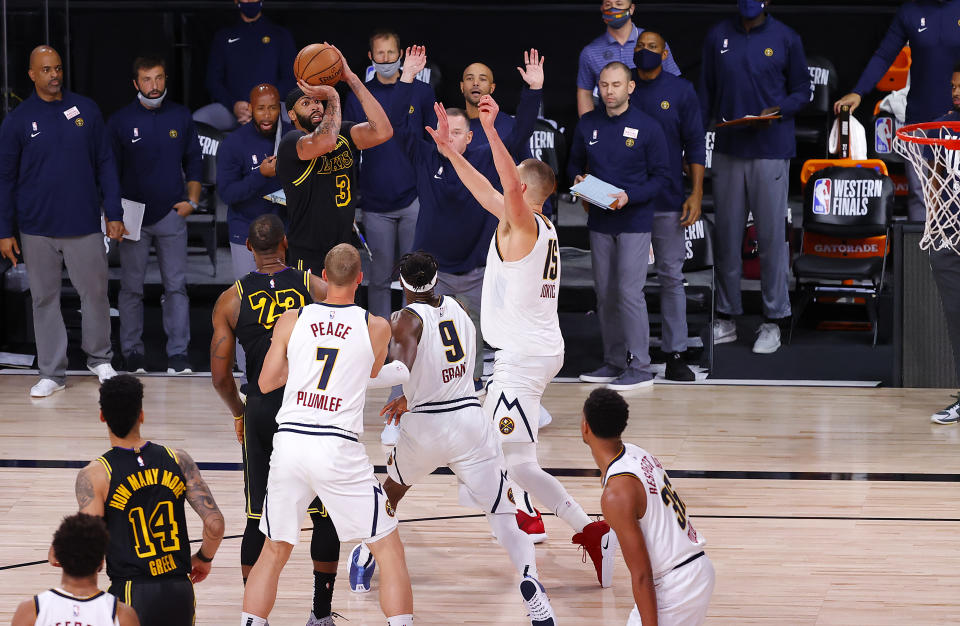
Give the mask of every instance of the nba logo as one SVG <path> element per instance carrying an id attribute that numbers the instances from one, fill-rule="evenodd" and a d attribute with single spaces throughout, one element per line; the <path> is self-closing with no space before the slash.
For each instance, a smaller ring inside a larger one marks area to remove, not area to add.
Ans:
<path id="1" fill-rule="evenodd" d="M 725 38 L 723 42 L 723 47 L 724 49 L 728 48 L 728 39 Z"/>
<path id="2" fill-rule="evenodd" d="M 252 161 L 254 165 L 257 165 L 258 163 L 256 155 L 251 155 Z"/>
<path id="3" fill-rule="evenodd" d="M 38 129 L 38 126 L 36 121 L 33 121 L 32 124 L 32 129 L 35 133 Z"/>
<path id="4" fill-rule="evenodd" d="M 138 464 L 140 467 L 144 467 L 145 465 L 145 464 L 141 456 L 137 456 L 137 460 Z"/>
<path id="5" fill-rule="evenodd" d="M 827 215 L 830 213 L 831 179 L 826 178 L 815 181 L 813 193 L 813 198 L 812 213 L 820 215 Z"/>
<path id="6" fill-rule="evenodd" d="M 138 129 L 136 126 L 133 130 L 133 133 L 134 137 L 139 137 L 138 130 Z"/>
<path id="7" fill-rule="evenodd" d="M 894 133 L 894 125 L 893 118 L 884 116 L 886 117 L 880 117 L 875 120 L 875 152 L 878 154 L 889 154 L 893 153 L 892 144 Z"/>

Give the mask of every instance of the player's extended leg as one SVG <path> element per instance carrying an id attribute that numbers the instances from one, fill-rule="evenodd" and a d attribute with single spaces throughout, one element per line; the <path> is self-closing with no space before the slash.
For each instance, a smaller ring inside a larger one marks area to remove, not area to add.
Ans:
<path id="1" fill-rule="evenodd" d="M 289 558 L 293 548 L 292 544 L 281 541 L 267 540 L 264 545 L 259 558 L 250 573 L 244 592 L 241 626 L 265 626 L 267 617 L 275 604 L 279 577 L 282 570 Z"/>
<path id="2" fill-rule="evenodd" d="M 380 590 L 380 604 L 389 626 L 413 626 L 413 599 L 412 588 L 405 560 L 404 548 L 395 527 L 385 536 L 366 543 L 382 570 Z"/>

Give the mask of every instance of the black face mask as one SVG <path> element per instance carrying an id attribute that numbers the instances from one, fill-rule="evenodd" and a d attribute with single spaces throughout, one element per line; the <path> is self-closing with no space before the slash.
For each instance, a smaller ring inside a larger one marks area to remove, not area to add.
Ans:
<path id="1" fill-rule="evenodd" d="M 634 60 L 635 65 L 639 70 L 646 71 L 650 71 L 654 70 L 662 65 L 662 57 L 661 53 L 655 52 L 645 48 L 635 51 Z"/>

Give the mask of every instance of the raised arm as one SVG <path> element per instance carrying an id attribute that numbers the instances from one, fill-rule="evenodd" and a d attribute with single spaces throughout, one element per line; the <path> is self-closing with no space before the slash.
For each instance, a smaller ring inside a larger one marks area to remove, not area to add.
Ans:
<path id="1" fill-rule="evenodd" d="M 350 68 L 343 54 L 334 46 L 330 46 L 340 55 L 342 67 L 340 80 L 347 84 L 357 99 L 368 121 L 355 124 L 350 130 L 351 137 L 357 148 L 362 150 L 382 144 L 389 140 L 393 135 L 393 128 L 387 115 L 380 104 L 372 95 L 359 78 Z"/>
<path id="2" fill-rule="evenodd" d="M 541 56 L 535 48 L 524 52 L 524 67 L 516 67 L 528 88 L 522 90 L 516 112 L 515 123 L 509 135 L 501 138 L 511 154 L 521 160 L 529 155 L 529 140 L 533 132 L 542 104 L 542 90 L 544 79 L 543 65 L 546 58 Z"/>
<path id="3" fill-rule="evenodd" d="M 75 491 L 79 512 L 91 515 L 104 516 L 104 506 L 109 488 L 109 479 L 103 466 L 98 461 L 92 461 L 78 473 L 75 484 Z"/>
<path id="4" fill-rule="evenodd" d="M 500 108 L 490 95 L 484 95 L 479 102 L 479 116 L 492 153 L 494 162 L 503 190 L 502 202 L 503 210 L 500 219 L 505 220 L 510 229 L 516 229 L 520 232 L 527 232 L 535 235 L 537 227 L 536 218 L 524 199 L 522 185 L 518 169 L 510 153 L 500 137 L 495 127 L 495 121 Z"/>
<path id="5" fill-rule="evenodd" d="M 652 568 L 644 537 L 638 522 L 646 505 L 646 496 L 644 490 L 636 488 L 636 479 L 629 476 L 617 476 L 609 479 L 601 499 L 601 508 L 605 519 L 616 534 L 624 560 L 630 570 L 632 591 L 643 626 L 654 626 L 658 625 L 657 602 L 653 581 Z"/>
<path id="6" fill-rule="evenodd" d="M 326 101 L 322 119 L 313 132 L 299 138 L 297 142 L 297 156 L 302 160 L 308 161 L 330 152 L 336 148 L 341 124 L 341 111 L 339 94 L 333 87 L 326 85 L 312 86 L 299 79 L 298 85 L 307 97 Z"/>
<path id="7" fill-rule="evenodd" d="M 259 386 L 262 394 L 266 394 L 279 388 L 286 384 L 288 373 L 287 349 L 290 337 L 299 315 L 299 310 L 292 309 L 283 313 L 275 324 L 270 347 L 264 361 L 259 379 Z"/>
<path id="8" fill-rule="evenodd" d="M 213 386 L 234 417 L 234 425 L 239 443 L 243 443 L 244 413 L 245 407 L 239 395 L 233 373 L 236 340 L 235 329 L 240 309 L 240 297 L 235 285 L 223 292 L 216 302 L 212 315 L 213 333 L 210 350 L 210 361 Z"/>
<path id="9" fill-rule="evenodd" d="M 195 462 L 184 450 L 177 450 L 178 463 L 186 481 L 186 499 L 203 522 L 202 542 L 200 547 L 192 558 L 192 570 L 190 575 L 191 581 L 195 584 L 204 580 L 211 570 L 211 561 L 214 557 L 224 536 L 225 526 L 224 518 L 215 501 Z"/>

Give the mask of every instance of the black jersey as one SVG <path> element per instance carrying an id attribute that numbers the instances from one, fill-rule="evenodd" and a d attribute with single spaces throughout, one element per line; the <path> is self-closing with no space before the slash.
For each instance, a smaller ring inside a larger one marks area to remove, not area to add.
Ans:
<path id="1" fill-rule="evenodd" d="M 104 506 L 104 514 L 110 537 L 107 555 L 107 573 L 111 580 L 156 579 L 161 576 L 188 575 L 191 570 L 191 553 L 187 530 L 184 507 L 187 485 L 175 451 L 168 447 L 148 442 L 140 449 L 113 448 L 96 459 L 108 471 L 109 489 Z"/>
<path id="2" fill-rule="evenodd" d="M 288 268 L 273 274 L 251 272 L 235 283 L 241 302 L 235 333 L 246 355 L 246 374 L 250 392 L 260 394 L 258 382 L 263 363 L 270 346 L 273 328 L 280 316 L 289 309 L 297 309 L 313 302 L 310 290 L 310 273 Z M 282 397 L 282 389 L 274 391 Z"/>
<path id="3" fill-rule="evenodd" d="M 277 174 L 284 189 L 289 226 L 287 230 L 290 247 L 317 252 L 321 257 L 337 244 L 351 241 L 354 216 L 356 169 L 359 152 L 352 139 L 350 129 L 356 124 L 344 121 L 341 126 L 336 147 L 328 153 L 311 160 L 301 160 L 297 152 L 297 141 L 307 133 L 293 129 L 282 138 L 277 155 Z"/>

